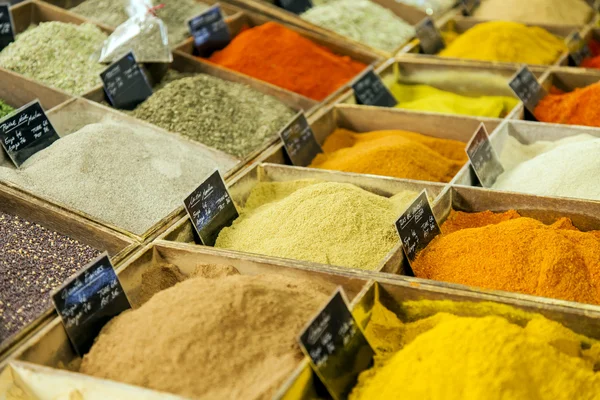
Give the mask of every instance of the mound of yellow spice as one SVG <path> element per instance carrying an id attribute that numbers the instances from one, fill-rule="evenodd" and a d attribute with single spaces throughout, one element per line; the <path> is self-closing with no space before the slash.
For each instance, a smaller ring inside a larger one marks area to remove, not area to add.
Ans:
<path id="1" fill-rule="evenodd" d="M 465 143 L 453 140 L 435 138 L 416 133 L 398 130 L 357 133 L 344 129 L 336 129 L 326 140 L 323 146 L 324 153 L 317 155 L 309 167 L 343 171 L 439 182 L 449 182 L 466 162 Z"/>
<path id="2" fill-rule="evenodd" d="M 438 236 L 423 250 L 418 254 L 412 267 L 418 277 L 491 289 L 502 290 L 593 304 L 600 304 L 600 231 L 582 232 L 574 227 L 569 219 L 563 217 L 550 226 L 534 219 L 521 217 L 515 210 L 507 212 L 496 214 L 489 211 L 472 214 L 452 211 L 446 222 L 441 227 L 443 234 Z"/>

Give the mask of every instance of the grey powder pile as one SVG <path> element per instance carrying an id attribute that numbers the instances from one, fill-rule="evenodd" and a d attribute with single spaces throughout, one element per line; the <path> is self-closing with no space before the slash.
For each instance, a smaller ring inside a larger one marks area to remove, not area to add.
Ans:
<path id="1" fill-rule="evenodd" d="M 170 83 L 157 91 L 134 111 L 132 115 L 170 131 L 179 133 L 189 138 L 238 157 L 244 157 L 273 138 L 277 133 L 293 116 L 294 112 L 274 98 L 241 84 L 225 81 L 202 73 L 196 76 L 180 79 Z"/>
<path id="2" fill-rule="evenodd" d="M 101 48 L 103 43 L 107 36 L 98 28 L 90 24 L 77 25 L 59 22 L 46 22 L 30 29 L 18 36 L 16 41 L 7 46 L 0 54 L 0 66 L 74 95 L 80 95 L 98 85 L 102 85 L 99 74 L 106 68 L 101 64 L 92 61 L 92 55 Z"/>
<path id="3" fill-rule="evenodd" d="M 8 167 L 0 167 L 0 179 L 12 182 L 36 194 L 65 204 L 103 221 L 137 234 L 142 234 L 160 220 L 182 204 L 182 199 L 195 188 L 205 176 L 218 167 L 223 173 L 235 163 L 224 157 L 217 160 L 216 155 L 171 134 L 158 132 L 146 127 L 112 123 L 88 125 L 76 132 L 60 139 L 48 148 L 36 154 L 26 161 L 20 170 Z"/>

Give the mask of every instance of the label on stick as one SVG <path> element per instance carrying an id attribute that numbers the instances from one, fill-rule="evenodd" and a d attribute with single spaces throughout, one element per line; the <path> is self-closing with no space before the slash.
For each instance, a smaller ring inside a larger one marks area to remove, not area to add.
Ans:
<path id="1" fill-rule="evenodd" d="M 10 11 L 10 4 L 6 3 L 0 3 L 0 51 L 2 50 L 11 43 L 15 41 L 15 32 L 14 25 L 11 12 Z"/>
<path id="2" fill-rule="evenodd" d="M 225 183 L 218 170 L 216 170 L 195 190 L 184 200 L 184 206 L 203 244 L 209 246 L 214 246 L 216 240 L 220 231 L 225 227 L 230 226 L 239 215 L 231 197 L 228 191 Z"/>
<path id="3" fill-rule="evenodd" d="M 440 229 L 429 202 L 426 190 L 423 190 L 419 195 L 400 217 L 396 222 L 396 228 L 400 237 L 403 249 L 410 263 L 412 263 L 416 257 L 417 253 L 428 245 L 434 237 L 441 233 Z"/>
<path id="4" fill-rule="evenodd" d="M 36 153 L 48 147 L 60 138 L 51 123 L 38 100 L 35 100 L 0 120 L 0 140 L 3 147 L 15 165 L 19 167 L 30 157 Z"/>
<path id="5" fill-rule="evenodd" d="M 481 124 L 467 145 L 466 150 L 468 156 L 478 178 L 483 187 L 488 188 L 492 187 L 496 180 L 504 171 L 504 169 L 497 154 L 492 145 L 483 122 Z"/>
<path id="6" fill-rule="evenodd" d="M 82 270 L 68 280 L 59 288 L 53 292 L 52 297 L 56 310 L 61 318 L 69 338 L 76 352 L 81 356 L 87 353 L 103 327 L 111 319 L 131 307 L 127 297 L 109 259 L 108 252 L 100 256 L 86 265 Z"/>
<path id="7" fill-rule="evenodd" d="M 188 22 L 189 30 L 194 39 L 194 44 L 197 54 L 202 57 L 208 57 L 215 51 L 220 50 L 227 46 L 231 40 L 231 34 L 222 14 L 219 3 L 214 5 L 197 16 L 192 18 Z"/>
<path id="8" fill-rule="evenodd" d="M 307 326 L 299 338 L 299 342 L 302 349 L 311 361 L 311 365 L 334 399 L 345 399 L 356 383 L 359 373 L 369 368 L 373 362 L 374 352 L 354 318 L 347 305 L 342 289 L 338 288 L 328 303 Z"/>
<path id="9" fill-rule="evenodd" d="M 571 65 L 576 66 L 580 66 L 584 59 L 594 57 L 588 45 L 582 38 L 579 32 L 575 32 L 569 39 L 569 60 Z"/>
<path id="10" fill-rule="evenodd" d="M 416 35 L 420 42 L 420 46 L 423 53 L 428 54 L 436 54 L 445 48 L 445 42 L 440 32 L 436 26 L 432 18 L 427 17 L 415 26 Z"/>
<path id="11" fill-rule="evenodd" d="M 133 52 L 130 52 L 112 64 L 103 72 L 100 75 L 103 82 L 105 92 L 111 105 L 117 109 L 132 110 L 152 95 L 152 88 L 144 73 L 136 61 Z"/>
<path id="12" fill-rule="evenodd" d="M 372 66 L 370 66 L 365 73 L 354 82 L 352 86 L 357 104 L 385 107 L 393 107 L 397 105 L 397 101 L 378 75 L 374 71 Z"/>
<path id="13" fill-rule="evenodd" d="M 321 147 L 317 141 L 311 128 L 303 112 L 299 112 L 290 123 L 279 132 L 281 138 L 285 149 L 293 165 L 307 167 L 317 155 L 323 152 Z"/>
<path id="14" fill-rule="evenodd" d="M 314 6 L 311 0 L 275 0 L 275 4 L 279 7 L 296 14 L 301 14 Z"/>
<path id="15" fill-rule="evenodd" d="M 546 96 L 547 94 L 546 90 L 540 85 L 535 76 L 525 65 L 515 75 L 510 81 L 509 85 L 513 91 L 531 113 L 533 115 L 536 107 L 540 100 Z"/>

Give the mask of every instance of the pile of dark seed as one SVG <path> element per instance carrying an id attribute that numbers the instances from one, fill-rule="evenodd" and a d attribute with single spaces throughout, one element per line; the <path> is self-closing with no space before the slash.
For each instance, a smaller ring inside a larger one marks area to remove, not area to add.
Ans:
<path id="1" fill-rule="evenodd" d="M 0 344 L 38 317 L 51 306 L 50 292 L 67 278 L 101 253 L 86 245 L 26 220 L 0 212 Z"/>

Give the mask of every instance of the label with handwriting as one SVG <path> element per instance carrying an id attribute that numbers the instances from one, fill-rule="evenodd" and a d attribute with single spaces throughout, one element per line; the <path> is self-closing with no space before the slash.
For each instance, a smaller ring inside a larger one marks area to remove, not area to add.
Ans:
<path id="1" fill-rule="evenodd" d="M 188 22 L 189 31 L 194 39 L 194 44 L 197 55 L 204 57 L 208 57 L 214 52 L 222 49 L 228 45 L 231 40 L 231 34 L 222 14 L 220 6 L 216 4 L 195 17 L 191 18 Z"/>
<path id="2" fill-rule="evenodd" d="M 504 171 L 504 169 L 496 152 L 492 145 L 485 127 L 483 123 L 481 124 L 467 145 L 466 151 L 472 166 L 479 180 L 483 187 L 488 188 L 492 187 L 496 180 Z"/>
<path id="3" fill-rule="evenodd" d="M 577 31 L 569 38 L 569 61 L 570 65 L 575 66 L 580 66 L 584 59 L 594 57 L 589 47 L 585 41 Z"/>
<path id="4" fill-rule="evenodd" d="M 218 170 L 216 170 L 195 190 L 184 200 L 184 206 L 203 245 L 214 246 L 216 240 L 220 231 L 225 227 L 230 226 L 239 215 L 231 197 L 228 191 L 225 183 Z"/>
<path id="5" fill-rule="evenodd" d="M 30 157 L 36 153 L 46 148 L 60 138 L 51 123 L 38 100 L 35 100 L 0 120 L 0 140 L 3 147 L 15 165 L 19 167 Z"/>
<path id="6" fill-rule="evenodd" d="M 128 299 L 109 259 L 108 252 L 100 256 L 83 267 L 78 273 L 53 292 L 52 299 L 70 340 L 77 353 L 82 356 L 88 352 L 103 326 L 113 318 L 131 307 Z"/>
<path id="7" fill-rule="evenodd" d="M 417 253 L 428 245 L 434 237 L 441 233 L 440 229 L 429 202 L 426 190 L 423 190 L 419 195 L 400 217 L 396 222 L 396 228 L 400 237 L 403 249 L 410 263 L 412 263 L 416 257 Z"/>
<path id="8" fill-rule="evenodd" d="M 15 30 L 9 3 L 0 3 L 0 51 L 2 50 L 11 43 L 15 41 Z"/>
<path id="9" fill-rule="evenodd" d="M 334 399 L 344 399 L 355 385 L 360 372 L 369 368 L 373 362 L 374 352 L 350 311 L 341 288 L 338 288 L 330 300 L 325 306 L 308 325 L 299 337 L 299 342 L 302 349 L 311 361 L 311 365 Z"/>
<path id="10" fill-rule="evenodd" d="M 367 71 L 354 82 L 352 86 L 357 104 L 385 107 L 393 107 L 397 105 L 397 101 L 378 75 L 374 71 L 372 66 L 370 66 Z"/>
<path id="11" fill-rule="evenodd" d="M 133 52 L 130 52 L 112 64 L 100 75 L 103 82 L 105 92 L 111 105 L 117 109 L 132 110 L 152 95 L 152 88 L 147 78 L 135 59 Z"/>
<path id="12" fill-rule="evenodd" d="M 436 54 L 445 48 L 445 42 L 439 30 L 431 17 L 427 17 L 415 26 L 416 35 L 420 42 L 420 46 L 423 53 L 428 54 Z"/>
<path id="13" fill-rule="evenodd" d="M 275 3 L 277 6 L 293 13 L 299 15 L 303 13 L 314 6 L 311 0 L 276 0 Z"/>
<path id="14" fill-rule="evenodd" d="M 304 114 L 301 112 L 295 116 L 291 122 L 282 129 L 279 133 L 286 151 L 293 165 L 307 167 L 317 155 L 323 152 L 321 147 L 317 141 L 311 128 Z"/>
<path id="15" fill-rule="evenodd" d="M 527 109 L 533 114 L 536 107 L 540 100 L 546 96 L 547 94 L 546 90 L 540 85 L 535 76 L 526 66 L 521 68 L 509 82 L 509 85 L 513 91 L 524 104 Z"/>

